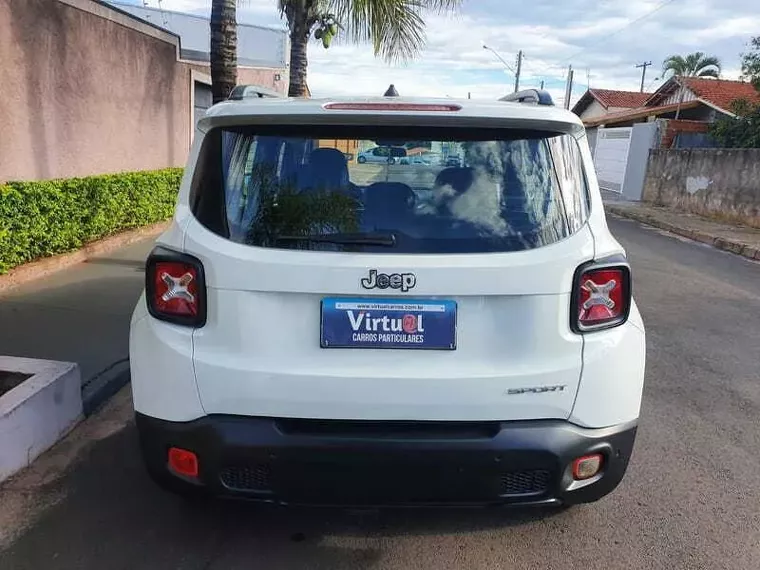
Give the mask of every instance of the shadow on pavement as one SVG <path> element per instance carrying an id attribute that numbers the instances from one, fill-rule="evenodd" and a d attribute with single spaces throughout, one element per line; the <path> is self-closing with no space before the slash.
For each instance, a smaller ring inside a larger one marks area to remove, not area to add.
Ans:
<path id="1" fill-rule="evenodd" d="M 145 475 L 137 450 L 135 425 L 131 424 L 127 428 L 95 444 L 55 483 L 43 491 L 65 497 L 0 555 L 0 567 L 18 570 L 48 568 L 106 569 L 287 568 L 291 567 L 342 568 L 372 567 L 379 559 L 384 539 L 417 535 L 460 534 L 497 528 L 509 540 L 510 527 L 519 528 L 550 517 L 558 521 L 573 514 L 568 513 L 551 517 L 555 511 L 479 510 L 374 511 L 356 512 L 333 509 L 289 509 L 226 501 L 191 503 L 159 490 Z"/>
<path id="2" fill-rule="evenodd" d="M 112 265 L 121 266 L 134 269 L 142 273 L 145 269 L 145 260 L 135 260 L 104 257 L 98 257 L 96 258 L 91 258 L 85 262 L 89 264 L 100 265 Z"/>

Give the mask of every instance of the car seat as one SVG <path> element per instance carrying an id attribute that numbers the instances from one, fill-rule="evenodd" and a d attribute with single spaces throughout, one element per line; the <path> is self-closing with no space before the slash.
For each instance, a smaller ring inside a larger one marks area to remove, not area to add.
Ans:
<path id="1" fill-rule="evenodd" d="M 349 179 L 348 165 L 344 154 L 335 148 L 318 148 L 310 153 L 308 162 L 303 166 L 299 179 L 299 186 L 302 192 L 315 192 L 326 191 L 350 193 L 353 187 Z"/>
<path id="2" fill-rule="evenodd" d="M 399 228 L 414 212 L 416 201 L 416 196 L 413 190 L 406 184 L 395 182 L 376 182 L 367 187 L 364 194 L 364 225 L 368 230 L 375 229 L 390 229 Z"/>

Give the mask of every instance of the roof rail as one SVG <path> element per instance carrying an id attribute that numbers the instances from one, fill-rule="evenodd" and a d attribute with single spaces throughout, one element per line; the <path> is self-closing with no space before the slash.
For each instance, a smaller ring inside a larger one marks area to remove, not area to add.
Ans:
<path id="1" fill-rule="evenodd" d="M 244 84 L 233 88 L 228 98 L 230 100 L 242 100 L 248 98 L 283 98 L 284 96 L 280 93 L 274 90 L 256 85 Z"/>
<path id="2" fill-rule="evenodd" d="M 499 101 L 526 103 L 533 103 L 546 106 L 553 106 L 554 103 L 548 91 L 537 89 L 529 89 L 513 93 L 499 99 Z"/>

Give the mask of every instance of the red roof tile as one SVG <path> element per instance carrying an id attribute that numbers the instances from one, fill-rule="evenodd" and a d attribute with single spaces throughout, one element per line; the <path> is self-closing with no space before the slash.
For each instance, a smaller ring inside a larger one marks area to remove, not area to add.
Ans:
<path id="1" fill-rule="evenodd" d="M 637 108 L 643 106 L 645 101 L 650 97 L 651 93 L 646 93 L 626 91 L 599 89 L 590 89 L 589 92 L 603 105 L 607 108 L 611 107 L 632 108 Z"/>
<path id="2" fill-rule="evenodd" d="M 696 94 L 698 98 L 705 100 L 724 110 L 731 111 L 733 102 L 740 99 L 745 99 L 751 102 L 760 102 L 760 93 L 755 89 L 751 83 L 738 81 L 721 80 L 692 77 L 680 77 L 684 84 Z"/>

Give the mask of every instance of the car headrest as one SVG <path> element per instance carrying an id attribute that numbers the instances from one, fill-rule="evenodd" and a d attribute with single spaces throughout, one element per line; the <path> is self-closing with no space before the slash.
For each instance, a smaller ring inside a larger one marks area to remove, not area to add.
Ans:
<path id="1" fill-rule="evenodd" d="M 318 148 L 310 153 L 309 160 L 301 179 L 300 184 L 302 188 L 319 189 L 332 189 L 336 190 L 344 188 L 349 185 L 349 175 L 347 161 L 345 155 L 337 149 L 331 148 Z"/>
<path id="2" fill-rule="evenodd" d="M 416 200 L 416 196 L 413 190 L 406 184 L 395 182 L 376 182 L 371 185 L 365 190 L 364 199 L 365 210 L 369 212 L 379 212 L 396 211 L 400 212 L 413 210 Z"/>

